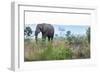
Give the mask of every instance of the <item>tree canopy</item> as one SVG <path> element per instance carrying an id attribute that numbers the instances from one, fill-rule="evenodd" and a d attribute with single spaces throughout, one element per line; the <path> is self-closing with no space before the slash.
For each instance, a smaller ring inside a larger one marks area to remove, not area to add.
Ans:
<path id="1" fill-rule="evenodd" d="M 28 26 L 26 27 L 25 27 L 24 31 L 24 35 L 29 36 L 31 36 L 32 32 L 32 29 Z"/>

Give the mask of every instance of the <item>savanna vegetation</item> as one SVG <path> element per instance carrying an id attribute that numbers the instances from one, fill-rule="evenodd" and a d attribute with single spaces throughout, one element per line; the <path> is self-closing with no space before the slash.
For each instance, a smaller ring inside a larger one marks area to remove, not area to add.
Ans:
<path id="1" fill-rule="evenodd" d="M 90 29 L 89 27 L 86 31 L 86 34 L 84 35 L 74 35 L 70 32 L 72 31 L 66 31 L 66 37 L 59 37 L 56 33 L 54 38 L 53 41 L 47 42 L 49 41 L 45 40 L 44 43 L 41 38 L 38 38 L 38 42 L 36 43 L 35 39 L 30 38 L 30 37 L 32 33 L 32 31 L 30 27 L 27 27 L 26 29 L 25 27 L 24 34 L 26 37 L 24 39 L 24 60 L 27 61 L 38 61 L 42 60 L 40 61 L 45 60 L 57 60 L 72 59 L 81 59 L 90 58 Z"/>

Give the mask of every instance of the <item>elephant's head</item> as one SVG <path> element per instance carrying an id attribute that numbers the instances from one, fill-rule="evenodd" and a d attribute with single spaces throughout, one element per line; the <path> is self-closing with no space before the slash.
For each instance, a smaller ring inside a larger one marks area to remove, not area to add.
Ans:
<path id="1" fill-rule="evenodd" d="M 37 24 L 35 32 L 35 39 L 37 43 L 37 38 L 39 33 L 41 32 L 43 25 L 41 24 Z"/>

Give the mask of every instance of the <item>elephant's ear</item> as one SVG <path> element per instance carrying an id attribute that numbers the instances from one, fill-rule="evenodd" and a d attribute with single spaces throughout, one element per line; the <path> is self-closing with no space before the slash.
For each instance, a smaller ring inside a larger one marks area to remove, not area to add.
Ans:
<path id="1" fill-rule="evenodd" d="M 46 23 L 42 23 L 41 26 L 42 32 L 45 32 L 46 27 Z"/>
<path id="2" fill-rule="evenodd" d="M 37 27 L 38 32 L 42 32 L 44 28 L 44 25 L 42 24 L 38 24 Z"/>
<path id="3" fill-rule="evenodd" d="M 42 26 L 43 31 L 45 34 L 48 30 L 48 24 L 44 23 Z"/>
<path id="4" fill-rule="evenodd" d="M 37 24 L 35 32 L 38 33 L 40 32 L 40 26 L 38 25 Z"/>

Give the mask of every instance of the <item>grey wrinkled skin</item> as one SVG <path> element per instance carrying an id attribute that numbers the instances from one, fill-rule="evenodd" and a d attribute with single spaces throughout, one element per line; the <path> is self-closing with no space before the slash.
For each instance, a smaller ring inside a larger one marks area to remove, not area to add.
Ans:
<path id="1" fill-rule="evenodd" d="M 51 24 L 41 23 L 42 24 L 37 24 L 35 32 L 35 39 L 37 43 L 38 39 L 37 38 L 39 33 L 41 32 L 42 34 L 42 40 L 44 40 L 45 41 L 47 36 L 48 40 L 48 41 L 52 41 L 54 36 L 54 28 Z"/>

